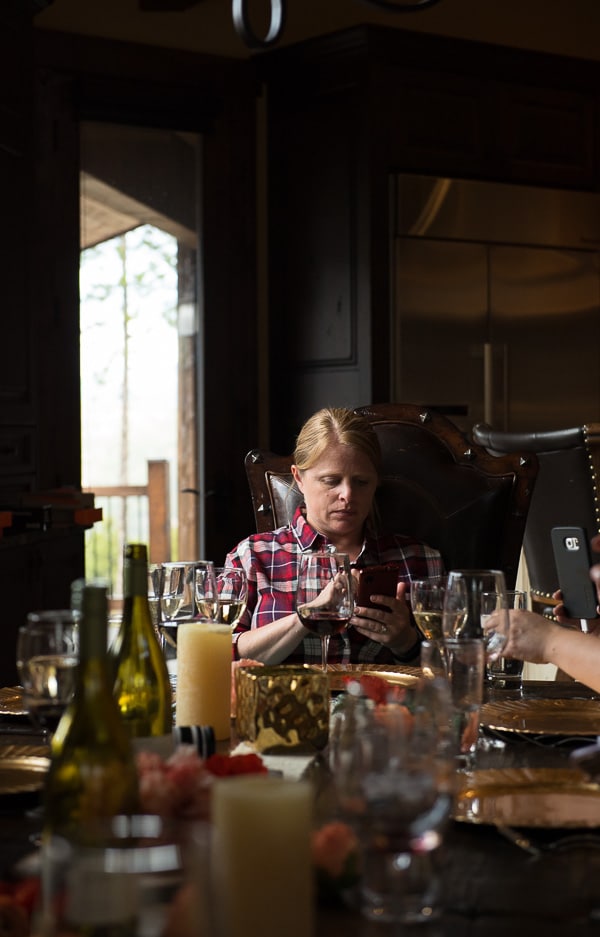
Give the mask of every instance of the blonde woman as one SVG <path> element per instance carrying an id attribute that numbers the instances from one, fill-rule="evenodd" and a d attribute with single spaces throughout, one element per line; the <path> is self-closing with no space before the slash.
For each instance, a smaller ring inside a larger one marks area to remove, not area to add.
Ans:
<path id="1" fill-rule="evenodd" d="M 329 662 L 397 663 L 418 661 L 420 642 L 405 595 L 410 579 L 439 576 L 444 571 L 439 553 L 405 534 L 378 531 L 374 516 L 374 497 L 381 471 L 381 455 L 378 439 L 369 421 L 347 408 L 325 408 L 308 419 L 297 436 L 292 474 L 304 498 L 291 523 L 274 531 L 248 536 L 227 556 L 226 564 L 243 566 L 248 577 L 249 595 L 247 610 L 234 631 L 235 656 L 255 659 L 268 664 L 321 662 L 321 641 L 303 626 L 294 609 L 298 561 L 301 552 L 331 547 L 348 554 L 355 569 L 386 563 L 398 564 L 399 574 L 395 595 L 374 597 L 384 608 L 357 607 L 347 631 L 330 639 Z"/>

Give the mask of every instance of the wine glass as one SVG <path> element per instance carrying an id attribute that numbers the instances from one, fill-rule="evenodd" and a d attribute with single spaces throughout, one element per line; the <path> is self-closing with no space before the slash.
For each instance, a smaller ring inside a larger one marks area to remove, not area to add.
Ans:
<path id="1" fill-rule="evenodd" d="M 487 669 L 487 678 L 491 685 L 495 687 L 521 690 L 524 661 L 513 658 L 506 658 L 499 654 L 488 660 Z M 496 593 L 484 593 L 482 600 L 482 625 L 485 631 L 491 620 L 491 615 L 495 615 L 494 622 L 499 614 L 504 618 L 505 613 L 503 607 L 504 596 Z M 505 596 L 508 609 L 519 609 L 523 610 L 527 608 L 527 595 L 524 591 L 514 590 L 507 590 Z"/>
<path id="2" fill-rule="evenodd" d="M 326 671 L 330 636 L 341 633 L 346 627 L 353 613 L 354 604 L 352 578 L 349 555 L 325 551 L 315 551 L 301 554 L 299 561 L 296 601 L 296 611 L 304 627 L 319 636 L 321 643 L 322 670 Z"/>
<path id="3" fill-rule="evenodd" d="M 152 621 L 157 633 L 160 619 L 160 605 L 164 589 L 165 568 L 162 563 L 148 565 L 148 601 L 150 609 Z"/>
<path id="4" fill-rule="evenodd" d="M 195 619 L 197 612 L 195 593 L 195 575 L 198 568 L 203 567 L 214 582 L 214 568 L 211 561 L 198 561 L 182 562 L 169 562 L 163 564 L 162 593 L 160 597 L 158 630 L 160 643 L 166 662 L 174 697 L 176 693 L 177 677 L 177 633 L 180 622 Z"/>
<path id="5" fill-rule="evenodd" d="M 17 640 L 16 663 L 23 690 L 23 702 L 32 724 L 43 733 L 45 741 L 50 738 L 74 692 L 79 653 L 79 623 L 82 615 L 76 610 L 65 609 L 32 612 L 27 615 L 26 623 L 19 628 Z"/>
<path id="6" fill-rule="evenodd" d="M 425 639 L 429 641 L 440 642 L 444 639 L 442 625 L 443 607 L 445 592 L 445 579 L 437 578 L 426 578 L 424 579 L 411 580 L 410 589 L 410 602 L 412 613 L 418 628 Z"/>
<path id="7" fill-rule="evenodd" d="M 248 594 L 248 586 L 246 574 L 242 568 L 226 566 L 224 567 L 214 567 L 214 576 L 208 575 L 206 570 L 202 568 L 196 570 L 195 590 L 199 617 L 229 625 L 233 629 L 244 612 L 246 607 Z"/>
<path id="8" fill-rule="evenodd" d="M 334 737 L 331 756 L 336 794 L 342 818 L 351 824 L 357 834 L 360 846 L 361 883 L 359 900 L 362 913 L 370 920 L 407 923 L 427 922 L 439 914 L 440 881 L 439 864 L 434 857 L 442 843 L 452 806 L 456 745 L 451 725 L 453 708 L 446 682 L 421 679 L 407 689 L 401 701 L 392 701 L 374 708 L 353 694 L 347 694 L 344 704 L 349 731 L 342 729 Z"/>
<path id="9" fill-rule="evenodd" d="M 487 661 L 493 661 L 500 655 L 508 639 L 509 627 L 508 609 L 504 573 L 498 570 L 453 570 L 448 573 L 443 610 L 443 628 L 444 638 L 480 637 L 484 639 Z M 493 627 L 485 627 L 486 619 L 482 604 L 483 596 L 487 593 L 493 593 L 497 595 Z"/>

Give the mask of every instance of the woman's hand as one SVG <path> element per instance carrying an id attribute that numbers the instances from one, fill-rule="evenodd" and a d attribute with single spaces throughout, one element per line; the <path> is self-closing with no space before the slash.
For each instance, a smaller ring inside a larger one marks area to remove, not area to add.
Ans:
<path id="1" fill-rule="evenodd" d="M 410 609 L 405 597 L 407 583 L 398 583 L 396 597 L 374 594 L 370 597 L 372 601 L 385 606 L 385 610 L 362 606 L 356 606 L 350 624 L 366 637 L 387 647 L 395 654 L 402 656 L 413 648 L 418 637 L 418 633 L 412 623 Z"/>

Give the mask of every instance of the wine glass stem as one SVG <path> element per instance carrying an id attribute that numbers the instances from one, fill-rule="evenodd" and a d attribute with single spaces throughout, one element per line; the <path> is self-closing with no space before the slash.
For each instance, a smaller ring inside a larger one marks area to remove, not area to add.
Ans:
<path id="1" fill-rule="evenodd" d="M 322 669 L 325 673 L 327 671 L 327 667 L 329 644 L 330 638 L 329 634 L 321 637 L 322 664 Z"/>

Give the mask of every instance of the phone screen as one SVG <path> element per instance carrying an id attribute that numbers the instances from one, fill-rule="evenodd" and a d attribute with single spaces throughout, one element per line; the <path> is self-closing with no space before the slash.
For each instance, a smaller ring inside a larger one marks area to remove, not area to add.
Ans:
<path id="1" fill-rule="evenodd" d="M 376 594 L 395 597 L 399 571 L 398 565 L 393 564 L 374 566 L 364 568 L 359 571 L 359 582 L 356 600 L 356 604 L 360 606 L 387 610 L 386 606 L 371 601 L 370 596 Z"/>

